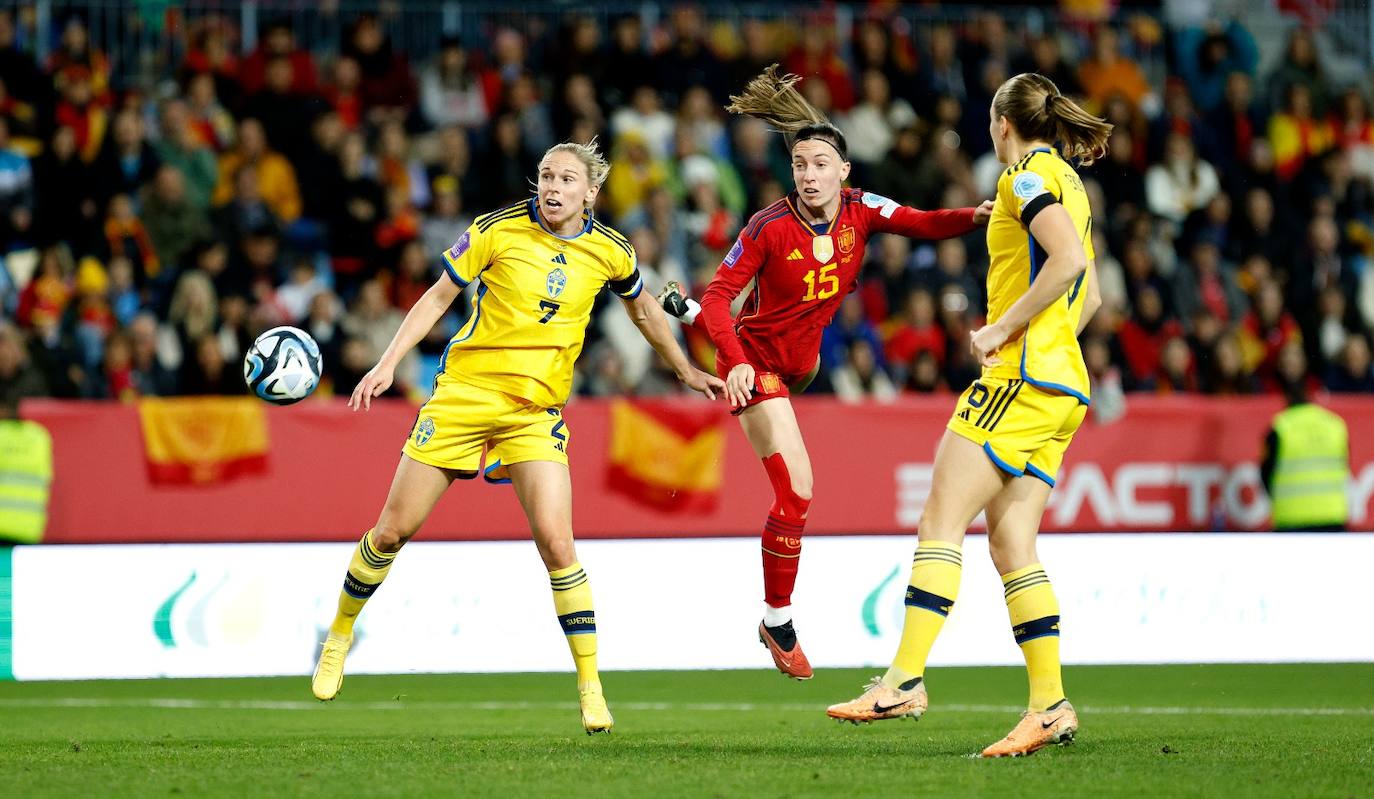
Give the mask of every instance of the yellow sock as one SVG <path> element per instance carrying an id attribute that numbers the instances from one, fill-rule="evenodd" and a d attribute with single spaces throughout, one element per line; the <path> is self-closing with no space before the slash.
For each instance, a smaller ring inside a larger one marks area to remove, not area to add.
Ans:
<path id="1" fill-rule="evenodd" d="M 576 668 L 579 690 L 599 689 L 600 684 L 597 666 L 597 637 L 592 595 L 588 577 L 578 562 L 568 567 L 549 572 L 555 607 L 561 627 L 567 639 Z"/>
<path id="2" fill-rule="evenodd" d="M 384 580 L 397 554 L 381 552 L 372 541 L 373 530 L 369 530 L 360 540 L 352 555 L 339 600 L 336 616 L 330 628 L 330 633 L 342 636 L 351 635 L 357 617 L 363 606 Z"/>
<path id="3" fill-rule="evenodd" d="M 1030 693 L 1029 710 L 1042 711 L 1065 698 L 1061 672 L 1060 656 L 1059 605 L 1049 580 L 1040 564 L 1036 563 L 1002 576 L 1006 601 L 1015 640 L 1022 650 L 1027 666 Z"/>
<path id="4" fill-rule="evenodd" d="M 916 551 L 905 601 L 906 609 L 901 641 L 892 665 L 882 679 L 889 688 L 909 690 L 923 674 L 929 653 L 957 596 L 962 566 L 961 546 L 951 543 L 935 541 L 920 541 Z"/>

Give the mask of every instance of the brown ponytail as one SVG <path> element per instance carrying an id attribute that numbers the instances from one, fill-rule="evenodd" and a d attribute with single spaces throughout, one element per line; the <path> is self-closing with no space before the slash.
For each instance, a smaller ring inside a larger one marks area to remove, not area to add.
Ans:
<path id="1" fill-rule="evenodd" d="M 1087 112 L 1071 99 L 1063 95 L 1049 78 L 1036 73 L 1022 73 L 1007 80 L 998 90 L 993 99 L 993 110 L 996 115 L 1007 118 L 1022 139 L 1033 141 L 1037 140 L 1058 143 L 1065 158 L 1078 160 L 1081 165 L 1087 165 L 1107 154 L 1107 141 L 1114 125 Z"/>
<path id="2" fill-rule="evenodd" d="M 773 64 L 749 82 L 740 95 L 731 95 L 726 110 L 732 113 L 752 116 L 765 122 L 785 136 L 789 149 L 798 142 L 810 139 L 820 139 L 834 146 L 843 160 L 847 160 L 847 144 L 843 133 L 797 91 L 794 85 L 802 79 L 794 74 L 779 75 L 779 64 Z"/>

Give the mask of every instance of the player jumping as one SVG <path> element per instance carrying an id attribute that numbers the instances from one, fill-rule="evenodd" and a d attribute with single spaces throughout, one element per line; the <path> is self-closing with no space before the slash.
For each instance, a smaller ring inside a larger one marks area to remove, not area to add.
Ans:
<path id="1" fill-rule="evenodd" d="M 973 208 L 923 212 L 861 190 L 841 187 L 850 172 L 845 136 L 792 87 L 800 78 L 793 75 L 780 76 L 774 64 L 733 98 L 726 110 L 759 118 L 785 134 L 791 152 L 795 191 L 753 216 L 725 258 L 698 305 L 683 297 L 677 284 L 668 284 L 660 298 L 669 312 L 706 329 L 718 351 L 717 368 L 745 434 L 768 474 L 775 495 L 761 536 L 766 607 L 757 633 L 781 672 L 796 679 L 810 679 L 813 671 L 797 640 L 792 622 L 791 599 L 798 569 L 803 531 L 812 496 L 812 468 L 788 394 L 805 389 L 816 373 L 822 332 L 857 282 L 868 238 L 874 233 L 892 233 L 915 238 L 938 239 L 964 235 L 990 218 L 992 202 Z M 752 279 L 755 285 L 738 319 L 731 318 L 730 305 Z"/>
<path id="2" fill-rule="evenodd" d="M 1011 733 L 982 751 L 985 757 L 1028 755 L 1048 745 L 1071 741 L 1078 728 L 1077 715 L 1065 696 L 1060 670 L 1058 601 L 1035 550 L 1038 527 L 1066 449 L 1086 414 L 1090 383 L 1077 339 L 1100 303 L 1094 272 L 1090 206 L 1081 181 L 1065 157 L 1086 163 L 1103 156 L 1112 126 L 1083 110 L 1040 74 L 1020 74 L 1002 84 L 990 107 L 990 132 L 998 159 L 1009 166 L 999 180 L 995 208 L 989 227 L 988 324 L 971 334 L 971 349 L 983 366 L 982 376 L 960 398 L 936 454 L 932 490 L 921 517 L 901 640 L 892 667 L 857 699 L 828 708 L 830 717 L 857 722 L 921 715 L 929 704 L 923 677 L 927 656 L 956 598 L 961 572 L 961 544 L 967 527 L 980 511 L 986 513 L 991 557 L 1002 578 L 1013 634 L 1025 657 L 1029 678 L 1029 707 Z"/>
<path id="3" fill-rule="evenodd" d="M 384 579 L 401 547 L 413 536 L 454 479 L 473 479 L 486 449 L 485 479 L 495 483 L 512 482 L 549 575 L 556 612 L 576 665 L 582 722 L 587 733 L 610 731 L 614 723 L 603 696 L 597 668 L 596 626 L 589 579 L 576 558 L 571 521 L 571 489 L 567 453 L 570 431 L 561 415 L 596 297 L 606 285 L 619 296 L 642 335 L 675 370 L 684 384 L 713 398 L 724 382 L 692 367 L 675 340 L 657 303 L 643 288 L 632 247 L 622 235 L 595 219 L 592 208 L 610 166 L 594 146 L 565 143 L 550 147 L 539 164 L 536 196 L 478 218 L 444 255 L 445 273 L 410 310 L 379 362 L 363 377 L 350 398 L 350 408 L 365 408 L 392 384 L 396 363 L 429 332 L 468 283 L 480 279 L 470 318 L 444 351 L 433 397 L 421 408 L 406 444 L 379 520 L 361 539 L 347 570 L 337 609 L 311 684 L 315 697 L 326 701 L 338 695 L 356 616 Z"/>

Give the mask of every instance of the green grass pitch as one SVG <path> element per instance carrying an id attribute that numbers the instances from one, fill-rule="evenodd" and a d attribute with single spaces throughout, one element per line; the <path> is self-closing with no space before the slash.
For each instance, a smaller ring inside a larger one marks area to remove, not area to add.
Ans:
<path id="1" fill-rule="evenodd" d="M 607 673 L 603 680 L 618 724 L 613 734 L 588 737 L 580 731 L 571 674 L 350 676 L 337 702 L 314 703 L 305 678 L 45 683 L 0 683 L 0 797 L 32 797 L 473 796 L 739 796 L 743 797 L 976 796 L 1374 796 L 1374 664 L 1319 665 L 1068 667 L 1065 677 L 1082 722 L 1078 743 L 1018 760 L 984 761 L 970 756 L 1011 728 L 1024 695 L 1024 670 L 1016 668 L 932 669 L 932 707 L 924 719 L 851 727 L 824 718 L 824 705 L 855 696 L 873 671 L 827 670 L 802 685 L 765 671 Z"/>

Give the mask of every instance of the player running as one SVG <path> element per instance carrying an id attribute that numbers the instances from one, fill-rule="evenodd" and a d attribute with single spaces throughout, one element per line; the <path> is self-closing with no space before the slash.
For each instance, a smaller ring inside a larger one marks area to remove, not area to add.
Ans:
<path id="1" fill-rule="evenodd" d="M 936 454 L 932 489 L 920 521 L 900 644 L 891 668 L 858 699 L 828 708 L 828 716 L 854 722 L 920 716 L 929 705 L 923 675 L 927 656 L 956 598 L 961 572 L 961 545 L 966 529 L 980 511 L 986 513 L 991 556 L 1002 578 L 1013 634 L 1026 659 L 1030 692 L 1028 709 L 1008 736 L 984 749 L 984 757 L 1028 755 L 1048 745 L 1072 741 L 1079 723 L 1062 685 L 1059 651 L 1059 605 L 1035 549 L 1039 524 L 1066 449 L 1085 416 L 1089 399 L 1089 380 L 1077 338 L 1100 304 L 1094 269 L 1089 202 L 1080 179 L 1065 157 L 1087 164 L 1103 155 L 1112 125 L 1085 112 L 1042 75 L 1021 73 L 1002 84 L 990 107 L 990 132 L 998 159 L 1009 166 L 999 180 L 995 208 L 988 230 L 988 324 L 971 334 L 971 349 L 983 366 L 982 376 L 961 396 Z"/>
<path id="2" fill-rule="evenodd" d="M 622 235 L 597 220 L 591 210 L 610 166 L 594 146 L 563 142 L 548 149 L 539 165 L 536 196 L 478 218 L 444 255 L 445 272 L 408 313 L 379 362 L 363 377 L 349 400 L 351 409 L 365 408 L 391 385 L 397 362 L 431 330 L 466 285 L 480 277 L 469 318 L 444 351 L 433 397 L 419 411 L 376 526 L 362 537 L 348 567 L 337 609 L 311 684 L 315 697 L 326 701 L 338 695 L 356 616 L 384 579 L 401 547 L 413 536 L 454 479 L 473 479 L 486 449 L 485 478 L 492 483 L 512 483 L 549 576 L 555 608 L 576 665 L 582 722 L 587 733 L 610 731 L 614 723 L 603 696 L 597 668 L 596 626 L 589 579 L 576 558 L 571 521 L 571 489 L 567 454 L 570 432 L 561 414 L 596 297 L 606 285 L 617 294 L 644 337 L 674 369 L 684 384 L 713 398 L 724 382 L 692 367 L 678 346 L 659 305 L 643 288 L 632 247 Z"/>
<path id="3" fill-rule="evenodd" d="M 789 397 L 791 391 L 802 391 L 816 374 L 822 332 L 857 282 L 868 238 L 874 233 L 893 233 L 915 238 L 938 239 L 964 235 L 990 218 L 992 202 L 973 208 L 923 212 L 861 190 L 841 187 L 850 172 L 845 136 L 793 88 L 799 76 L 779 76 L 776 64 L 749 83 L 742 95 L 732 97 L 727 110 L 760 118 L 785 134 L 791 152 L 795 191 L 753 216 L 725 258 L 699 303 L 683 298 L 677 285 L 669 283 L 661 296 L 665 309 L 694 325 L 704 325 L 718 351 L 717 368 L 745 434 L 768 474 L 775 496 L 761 535 L 765 605 L 758 633 L 780 672 L 803 681 L 814 673 L 797 640 L 792 621 L 791 599 L 798 569 L 803 531 L 812 497 L 812 468 Z M 752 279 L 754 287 L 737 320 L 730 317 L 730 305 Z"/>

